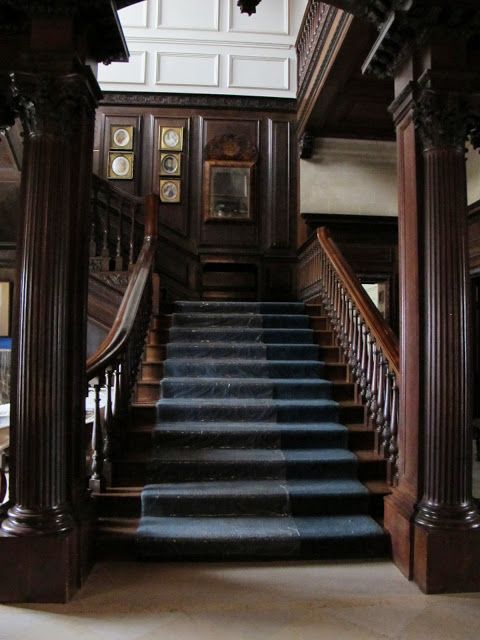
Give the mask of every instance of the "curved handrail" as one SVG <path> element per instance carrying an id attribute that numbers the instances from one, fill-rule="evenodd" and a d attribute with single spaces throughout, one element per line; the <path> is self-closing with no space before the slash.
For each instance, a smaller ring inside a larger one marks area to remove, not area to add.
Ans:
<path id="1" fill-rule="evenodd" d="M 322 227 L 317 230 L 317 239 L 330 260 L 350 298 L 361 315 L 370 332 L 380 346 L 398 380 L 400 372 L 399 365 L 399 340 L 370 298 L 366 293 L 351 266 L 343 255 L 326 227 Z"/>
<path id="2" fill-rule="evenodd" d="M 157 212 L 157 198 L 154 194 L 146 197 L 145 206 L 145 233 L 144 242 L 131 276 L 115 320 L 108 334 L 97 350 L 87 361 L 87 379 L 90 380 L 108 365 L 110 361 L 118 356 L 127 341 L 132 329 L 149 275 L 155 254 L 157 234 L 156 226 Z"/>
<path id="3" fill-rule="evenodd" d="M 97 350 L 87 361 L 87 379 L 94 398 L 94 417 L 92 435 L 92 474 L 89 485 L 93 491 L 103 491 L 107 483 L 107 476 L 111 474 L 112 443 L 118 436 L 118 425 L 123 423 L 125 417 L 128 413 L 130 399 L 144 347 L 145 337 L 149 326 L 152 303 L 152 275 L 156 251 L 158 196 L 150 195 L 145 198 L 145 227 L 143 244 L 113 325 L 108 334 Z M 105 394 L 104 417 L 101 411 L 101 394 Z"/>

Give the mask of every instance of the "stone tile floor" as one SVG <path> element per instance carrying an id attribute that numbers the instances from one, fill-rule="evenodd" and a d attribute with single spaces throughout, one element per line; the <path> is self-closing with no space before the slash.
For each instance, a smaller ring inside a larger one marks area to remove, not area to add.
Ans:
<path id="1" fill-rule="evenodd" d="M 34 605 L 0 606 L 0 640 L 16 640 L 58 638 L 62 640 L 378 640 L 459 640 L 475 638 L 480 631 L 480 594 L 426 596 L 404 578 L 390 562 L 349 563 L 183 564 L 101 563 L 96 566 L 83 590 L 68 605 Z"/>

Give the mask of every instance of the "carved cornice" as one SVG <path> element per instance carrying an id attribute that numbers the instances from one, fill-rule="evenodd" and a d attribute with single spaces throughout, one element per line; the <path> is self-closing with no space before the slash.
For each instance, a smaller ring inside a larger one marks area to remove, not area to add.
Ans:
<path id="1" fill-rule="evenodd" d="M 237 4 L 240 8 L 241 13 L 248 13 L 248 15 L 252 15 L 252 13 L 256 13 L 256 6 L 262 1 L 260 0 L 238 0 Z"/>
<path id="2" fill-rule="evenodd" d="M 296 109 L 296 99 L 276 98 L 198 94 L 137 93 L 105 92 L 101 104 L 108 105 L 141 106 L 164 107 L 199 109 L 236 109 L 256 111 L 294 113 Z"/>
<path id="3" fill-rule="evenodd" d="M 87 111 L 92 118 L 100 96 L 96 87 L 85 74 L 71 74 L 60 76 L 47 74 L 11 73 L 9 89 L 7 93 L 7 103 L 10 114 L 20 118 L 25 136 L 33 136 L 45 134 L 56 136 L 72 136 L 79 131 L 83 121 L 81 115 Z"/>

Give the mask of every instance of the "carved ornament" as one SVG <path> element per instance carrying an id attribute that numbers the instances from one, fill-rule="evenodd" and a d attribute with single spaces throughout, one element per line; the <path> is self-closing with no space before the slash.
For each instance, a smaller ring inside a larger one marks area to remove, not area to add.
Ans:
<path id="1" fill-rule="evenodd" d="M 225 160 L 248 161 L 256 162 L 258 155 L 258 151 L 255 145 L 245 138 L 234 134 L 226 134 L 217 137 L 210 141 L 205 147 L 204 154 L 206 160 Z"/>
<path id="2" fill-rule="evenodd" d="M 248 13 L 248 15 L 252 15 L 252 13 L 256 13 L 256 6 L 262 1 L 260 0 L 238 0 L 237 4 L 240 8 L 241 13 Z"/>

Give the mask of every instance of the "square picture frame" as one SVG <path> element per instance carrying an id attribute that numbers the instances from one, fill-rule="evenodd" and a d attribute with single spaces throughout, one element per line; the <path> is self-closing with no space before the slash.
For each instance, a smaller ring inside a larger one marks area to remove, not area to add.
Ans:
<path id="1" fill-rule="evenodd" d="M 181 199 L 181 181 L 177 179 L 160 179 L 159 192 L 160 199 L 162 203 L 180 203 Z"/>
<path id="2" fill-rule="evenodd" d="M 181 176 L 181 163 L 182 157 L 180 153 L 174 152 L 162 152 L 160 155 L 160 175 L 173 176 Z"/>
<path id="3" fill-rule="evenodd" d="M 161 126 L 160 131 L 159 146 L 160 150 L 165 151 L 183 151 L 183 127 Z"/>
<path id="4" fill-rule="evenodd" d="M 108 155 L 108 166 L 107 177 L 111 180 L 132 180 L 134 176 L 134 152 L 114 152 L 110 151 Z"/>
<path id="5" fill-rule="evenodd" d="M 133 150 L 134 138 L 134 125 L 127 125 L 119 124 L 119 125 L 110 125 L 110 149 L 125 151 Z"/>
<path id="6" fill-rule="evenodd" d="M 0 281 L 0 338 L 7 338 L 11 337 L 11 312 L 13 287 L 11 281 Z"/>

